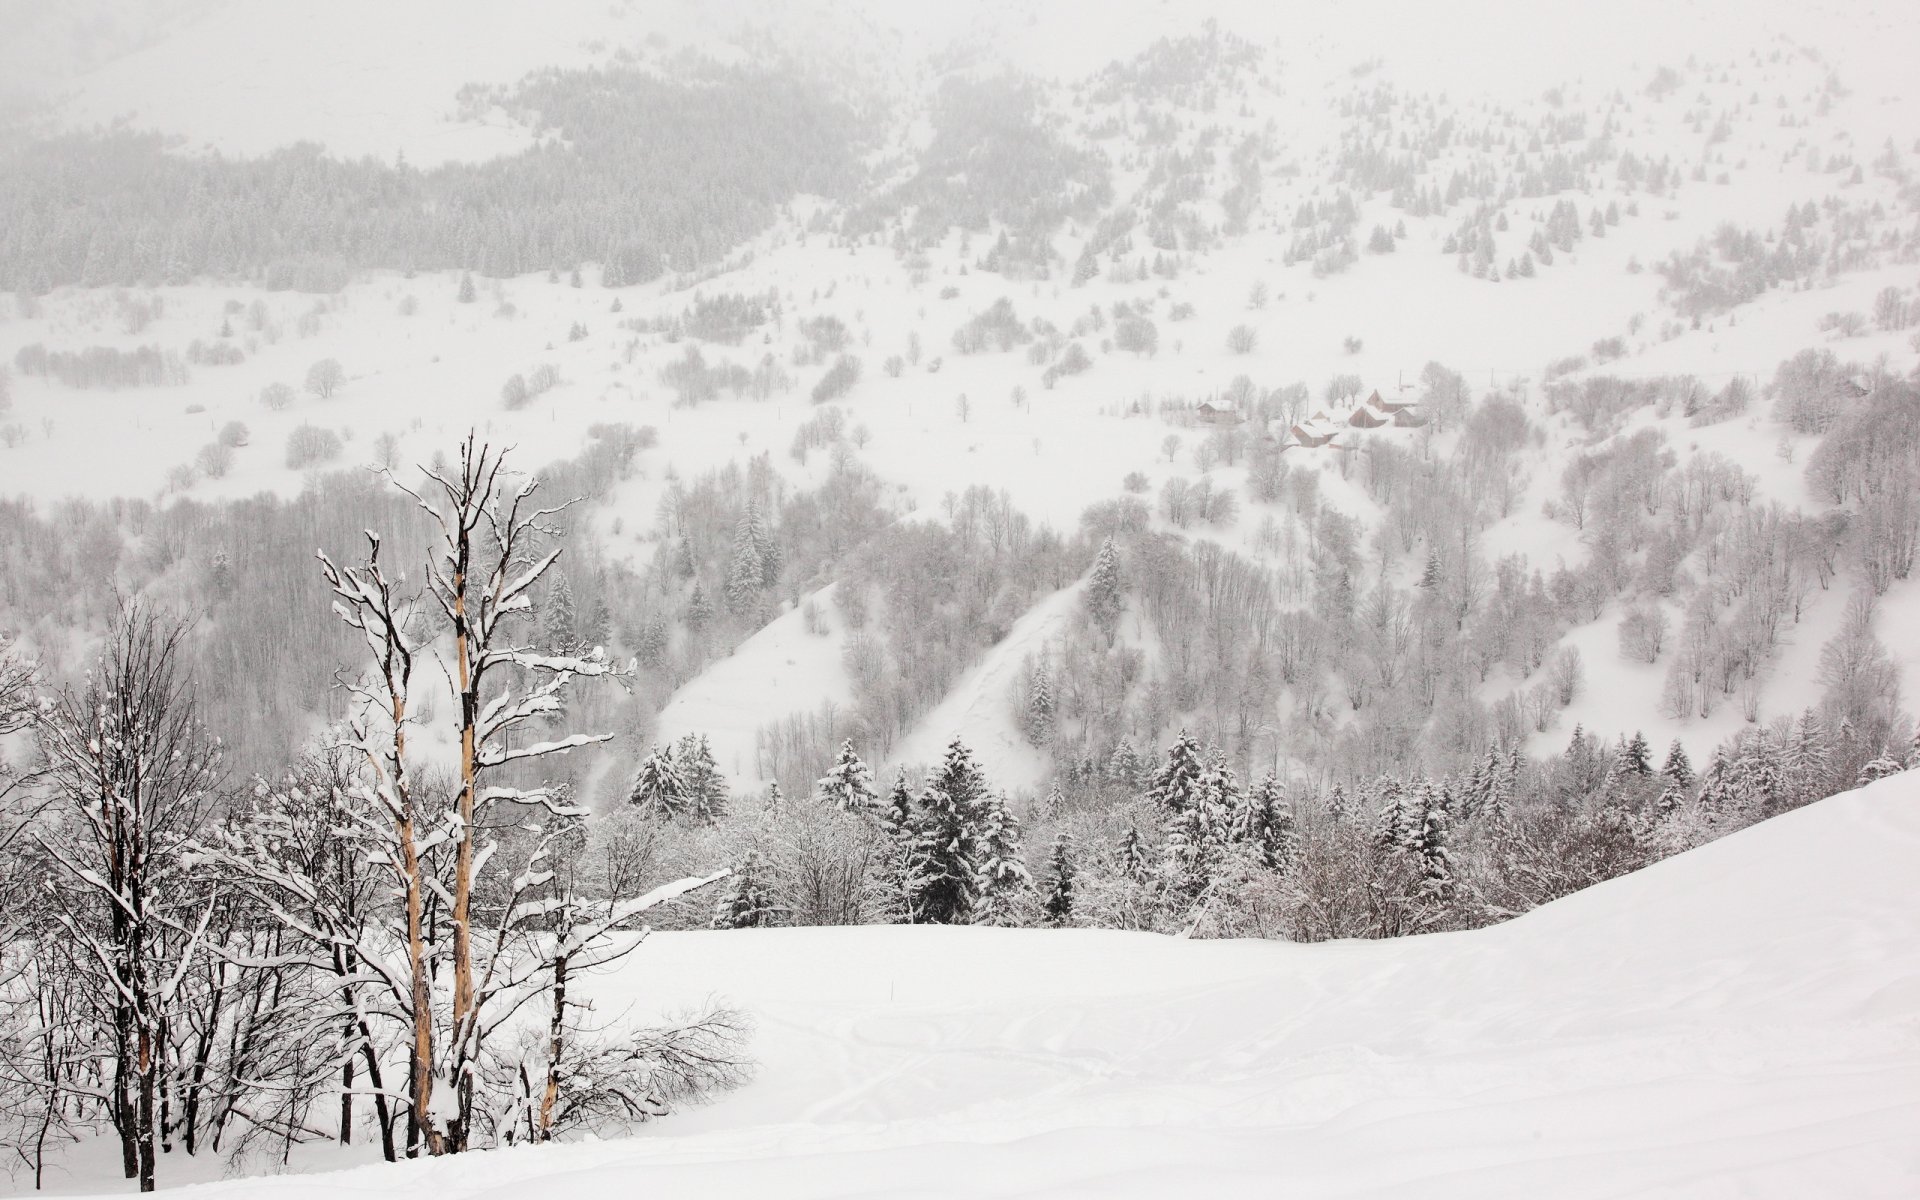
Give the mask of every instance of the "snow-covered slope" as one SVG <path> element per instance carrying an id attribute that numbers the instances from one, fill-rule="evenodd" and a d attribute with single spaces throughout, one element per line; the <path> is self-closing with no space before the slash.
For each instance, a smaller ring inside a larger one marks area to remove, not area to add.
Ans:
<path id="1" fill-rule="evenodd" d="M 1920 907 L 1913 903 L 1912 865 L 1920 856 L 1920 772 L 1827 800 L 1488 930 L 1375 943 L 1196 942 L 1112 932 L 889 927 L 660 935 L 599 991 L 606 1010 L 626 997 L 649 1009 L 720 993 L 758 1016 L 759 1078 L 721 1103 L 659 1123 L 632 1140 L 504 1152 L 318 1177 L 221 1183 L 190 1194 L 208 1197 L 490 1198 L 1043 1196 L 1910 1197 L 1920 1190 Z"/>

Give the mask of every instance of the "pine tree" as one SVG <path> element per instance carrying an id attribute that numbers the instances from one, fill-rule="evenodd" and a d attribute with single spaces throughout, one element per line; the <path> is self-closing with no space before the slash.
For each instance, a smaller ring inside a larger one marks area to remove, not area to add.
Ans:
<path id="1" fill-rule="evenodd" d="M 1715 748 L 1707 771 L 1701 780 L 1697 807 L 1707 825 L 1717 825 L 1740 804 L 1734 788 L 1733 765 L 1722 745 Z"/>
<path id="2" fill-rule="evenodd" d="M 1822 722 L 1812 709 L 1808 707 L 1797 720 L 1789 736 L 1784 757 L 1784 766 L 1790 791 L 1796 802 L 1802 803 L 1818 797 L 1830 772 L 1830 762 L 1826 747 L 1827 734 Z"/>
<path id="3" fill-rule="evenodd" d="M 1042 661 L 1034 668 L 1022 717 L 1022 727 L 1027 740 L 1036 747 L 1043 747 L 1051 741 L 1055 720 L 1055 703 L 1049 669 Z"/>
<path id="4" fill-rule="evenodd" d="M 1451 817 L 1440 790 L 1435 789 L 1430 780 L 1423 780 L 1414 788 L 1412 801 L 1408 806 L 1410 818 L 1406 848 L 1418 862 L 1423 880 L 1422 889 L 1431 898 L 1443 899 L 1451 894 L 1454 883 L 1451 825 Z"/>
<path id="5" fill-rule="evenodd" d="M 734 870 L 728 889 L 718 899 L 710 927 L 714 929 L 738 929 L 764 927 L 775 924 L 786 910 L 775 902 L 765 885 L 761 863 L 757 851 L 749 849 Z"/>
<path id="6" fill-rule="evenodd" d="M 706 735 L 686 734 L 675 746 L 671 759 L 680 778 L 687 814 L 710 824 L 724 813 L 728 797 L 728 789 L 724 776 L 719 772 Z"/>
<path id="7" fill-rule="evenodd" d="M 463 272 L 457 294 L 457 301 L 463 304 L 476 302 L 477 294 L 471 272 Z"/>
<path id="8" fill-rule="evenodd" d="M 896 773 L 896 778 L 883 811 L 883 818 L 892 831 L 901 836 L 909 835 L 913 822 L 913 809 L 912 796 L 904 770 Z"/>
<path id="9" fill-rule="evenodd" d="M 759 547 L 753 531 L 755 507 L 751 502 L 736 527 L 732 562 L 724 586 L 727 609 L 737 615 L 747 615 L 758 603 L 762 594 L 764 567 Z"/>
<path id="10" fill-rule="evenodd" d="M 1683 790 L 1691 789 L 1696 781 L 1696 777 L 1687 754 L 1680 741 L 1676 738 L 1671 744 L 1661 774 L 1674 785 Z"/>
<path id="11" fill-rule="evenodd" d="M 713 609 L 700 584 L 696 580 L 691 591 L 685 612 L 685 622 L 691 630 L 698 631 L 712 619 Z"/>
<path id="12" fill-rule="evenodd" d="M 1521 760 L 1518 747 L 1511 747 L 1490 780 L 1485 814 L 1497 825 L 1506 823 L 1512 815 L 1512 806 L 1518 790 Z"/>
<path id="13" fill-rule="evenodd" d="M 1085 591 L 1085 601 L 1088 613 L 1098 627 L 1110 639 L 1113 635 L 1123 603 L 1124 584 L 1118 550 L 1110 536 L 1105 538 L 1095 560 Z"/>
<path id="14" fill-rule="evenodd" d="M 1063 925 L 1070 923 L 1073 914 L 1074 883 L 1077 873 L 1077 867 L 1074 859 L 1072 834 L 1063 830 L 1057 835 L 1049 857 L 1047 894 L 1044 904 L 1044 911 L 1050 924 Z"/>
<path id="15" fill-rule="evenodd" d="M 571 655 L 579 649 L 576 610 L 572 590 L 565 575 L 556 571 L 543 608 L 543 630 L 547 652 L 557 655 Z"/>
<path id="16" fill-rule="evenodd" d="M 1041 803 L 1042 814 L 1048 819 L 1057 819 L 1065 810 L 1067 799 L 1057 776 L 1051 782 L 1048 790 Z"/>
<path id="17" fill-rule="evenodd" d="M 601 595 L 595 597 L 579 630 L 579 640 L 584 649 L 590 651 L 596 648 L 609 648 L 612 638 L 612 614 L 603 590 Z"/>
<path id="18" fill-rule="evenodd" d="M 905 888 L 908 918 L 911 923 L 964 924 L 971 915 L 976 879 L 974 869 L 971 818 L 950 793 L 930 782 L 920 796 L 906 866 Z"/>
<path id="19" fill-rule="evenodd" d="M 1229 836 L 1230 815 L 1245 803 L 1231 770 L 1216 754 L 1186 801 L 1176 804 L 1162 804 L 1170 812 L 1163 827 L 1163 876 L 1172 890 L 1191 899 L 1201 896 L 1215 880 Z"/>
<path id="20" fill-rule="evenodd" d="M 1255 787 L 1248 792 L 1233 823 L 1233 840 L 1249 844 L 1255 848 L 1263 866 L 1271 870 L 1285 870 L 1291 863 L 1297 848 L 1297 838 L 1285 788 L 1271 769 Z"/>
<path id="21" fill-rule="evenodd" d="M 1020 902 L 1031 889 L 1031 879 L 1021 854 L 1021 830 L 1019 822 L 1010 810 L 1004 791 L 985 795 L 978 813 L 974 834 L 975 856 L 975 900 L 972 916 L 974 924 L 1012 926 L 1020 923 Z"/>
<path id="22" fill-rule="evenodd" d="M 638 638 L 637 655 L 641 662 L 650 667 L 658 666 L 664 661 L 668 645 L 668 630 L 664 621 L 657 614 L 648 617 Z"/>
<path id="23" fill-rule="evenodd" d="M 1624 752 L 1627 767 L 1635 774 L 1643 778 L 1650 777 L 1652 773 L 1650 758 L 1650 747 L 1643 733 L 1636 730 L 1633 736 L 1625 745 Z"/>
<path id="24" fill-rule="evenodd" d="M 641 807 L 649 816 L 674 817 L 684 813 L 688 806 L 685 785 L 673 760 L 671 748 L 663 750 L 657 743 L 642 761 L 629 792 L 629 803 Z"/>
<path id="25" fill-rule="evenodd" d="M 1205 769 L 1199 745 L 1183 728 L 1173 744 L 1169 746 L 1164 764 L 1150 786 L 1149 798 L 1169 815 L 1192 809 L 1198 802 Z"/>
<path id="26" fill-rule="evenodd" d="M 855 751 L 852 741 L 848 738 L 843 744 L 835 764 L 816 784 L 817 796 L 822 803 L 843 811 L 870 814 L 879 808 L 880 801 L 870 769 Z"/>
<path id="27" fill-rule="evenodd" d="M 1349 813 L 1349 800 L 1344 787 L 1341 783 L 1335 782 L 1331 788 L 1328 796 L 1327 807 L 1329 815 L 1336 821 L 1343 821 Z"/>
<path id="28" fill-rule="evenodd" d="M 1139 788 L 1146 773 L 1146 765 L 1128 737 L 1123 736 L 1116 745 L 1106 764 L 1106 775 L 1109 780 L 1129 791 L 1133 791 Z"/>
<path id="29" fill-rule="evenodd" d="M 978 888 L 978 817 L 987 798 L 987 786 L 970 752 L 957 737 L 948 747 L 941 769 L 929 780 L 921 796 L 906 866 L 907 909 L 913 923 L 965 923 L 971 919 Z"/>
<path id="30" fill-rule="evenodd" d="M 1408 802 L 1403 786 L 1398 780 L 1383 775 L 1375 782 L 1374 791 L 1379 802 L 1372 835 L 1372 843 L 1376 851 L 1384 853 L 1407 849 L 1411 841 L 1416 817 Z"/>

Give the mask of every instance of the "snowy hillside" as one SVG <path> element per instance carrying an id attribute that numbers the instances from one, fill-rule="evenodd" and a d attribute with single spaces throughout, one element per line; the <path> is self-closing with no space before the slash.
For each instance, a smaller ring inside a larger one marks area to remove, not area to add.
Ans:
<path id="1" fill-rule="evenodd" d="M 363 1169 L 335 1176 L 216 1183 L 180 1195 L 276 1199 L 434 1195 L 455 1200 L 554 1193 L 585 1200 L 628 1196 L 1160 1196 L 1707 1197 L 1910 1197 L 1920 1172 L 1920 910 L 1912 903 L 1911 864 L 1920 853 L 1920 776 L 1904 776 L 1836 797 L 1488 930 L 1370 943 L 1193 942 L 1124 933 L 896 928 L 659 934 L 617 976 L 592 982 L 601 1006 L 671 1007 L 714 991 L 757 1013 L 759 1076 L 745 1091 L 622 1140 Z"/>
<path id="2" fill-rule="evenodd" d="M 415 0 L 0 0 L 0 1148 L 19 1168 L 0 1190 L 199 1186 L 209 1196 L 1273 1196 L 1920 1196 L 1920 918 L 1909 887 L 1920 831 L 1920 7 L 1873 0 L 1267 4 L 1258 0 Z M 739 1079 L 737 1017 L 752 1022 L 756 1077 Z"/>

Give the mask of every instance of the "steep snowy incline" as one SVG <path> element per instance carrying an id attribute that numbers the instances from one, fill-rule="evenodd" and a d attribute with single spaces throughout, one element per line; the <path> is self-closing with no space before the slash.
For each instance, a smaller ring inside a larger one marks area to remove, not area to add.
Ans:
<path id="1" fill-rule="evenodd" d="M 715 991 L 758 1014 L 759 1079 L 717 1105 L 667 1120 L 631 1140 L 505 1152 L 298 1179 L 232 1181 L 192 1191 L 193 1197 L 504 1199 L 550 1194 L 585 1200 L 632 1196 L 787 1197 L 1103 1196 L 1892 1197 L 1920 1193 L 1920 913 L 1912 884 L 1920 850 L 1920 772 L 1821 803 L 1488 930 L 1371 944 L 1204 943 L 1120 933 L 928 928 L 811 929 L 659 935 L 621 977 L 601 981 L 601 1011 L 673 1006 Z"/>

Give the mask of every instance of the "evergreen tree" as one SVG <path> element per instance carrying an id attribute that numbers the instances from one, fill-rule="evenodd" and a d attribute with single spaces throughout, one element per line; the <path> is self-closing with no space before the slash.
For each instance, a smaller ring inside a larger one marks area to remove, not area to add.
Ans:
<path id="1" fill-rule="evenodd" d="M 543 616 L 543 632 L 547 652 L 556 655 L 571 655 L 579 651 L 576 610 L 572 590 L 566 576 L 555 571 L 552 585 L 548 589 Z"/>
<path id="2" fill-rule="evenodd" d="M 1147 766 L 1129 738 L 1123 736 L 1117 743 L 1106 764 L 1106 776 L 1112 782 L 1131 792 L 1141 787 L 1144 778 L 1147 773 Z"/>
<path id="3" fill-rule="evenodd" d="M 1412 800 L 1408 807 L 1411 818 L 1406 848 L 1418 862 L 1423 880 L 1422 889 L 1431 898 L 1444 899 L 1451 895 L 1454 884 L 1453 857 L 1451 849 L 1451 817 L 1444 800 L 1444 793 L 1433 786 L 1431 781 L 1423 780 L 1414 788 Z"/>
<path id="4" fill-rule="evenodd" d="M 1349 801 L 1344 787 L 1340 782 L 1335 782 L 1330 790 L 1327 805 L 1329 815 L 1336 821 L 1343 821 L 1349 813 Z"/>
<path id="5" fill-rule="evenodd" d="M 1052 738 L 1055 720 L 1055 703 L 1049 670 L 1043 660 L 1034 669 L 1022 717 L 1023 731 L 1029 742 L 1037 747 L 1045 747 Z"/>
<path id="6" fill-rule="evenodd" d="M 1691 789 L 1696 781 L 1696 777 L 1688 756 L 1679 739 L 1674 739 L 1660 773 L 1669 781 L 1683 791 Z"/>
<path id="7" fill-rule="evenodd" d="M 1031 879 L 1021 854 L 1021 830 L 1019 822 L 1010 809 L 1004 792 L 994 791 L 984 797 L 977 816 L 973 838 L 975 849 L 975 901 L 972 916 L 974 924 L 1012 926 L 1020 923 L 1020 902 L 1031 889 Z"/>
<path id="8" fill-rule="evenodd" d="M 775 924 L 786 910 L 775 902 L 765 885 L 761 863 L 757 851 L 749 849 L 733 872 L 729 886 L 718 899 L 710 927 L 714 929 L 738 929 L 764 927 Z"/>
<path id="9" fill-rule="evenodd" d="M 724 813 L 728 797 L 728 789 L 724 776 L 719 772 L 706 735 L 686 734 L 675 746 L 671 759 L 681 781 L 687 814 L 709 824 Z"/>
<path id="10" fill-rule="evenodd" d="M 1643 733 L 1636 730 L 1633 736 L 1626 744 L 1624 750 L 1626 765 L 1636 775 L 1643 778 L 1650 777 L 1652 773 L 1650 758 L 1650 747 Z"/>
<path id="11" fill-rule="evenodd" d="M 1172 891 L 1191 899 L 1201 896 L 1216 879 L 1229 837 L 1230 815 L 1245 803 L 1232 771 L 1216 755 L 1200 778 L 1189 800 L 1176 805 L 1162 805 L 1170 811 L 1163 828 L 1163 875 Z"/>
<path id="12" fill-rule="evenodd" d="M 912 796 L 904 770 L 898 772 L 882 814 L 885 821 L 891 830 L 903 837 L 910 833 L 913 822 L 913 811 Z"/>
<path id="13" fill-rule="evenodd" d="M 977 882 L 974 869 L 971 816 L 952 795 L 931 781 L 921 794 L 906 864 L 905 890 L 908 918 L 911 923 L 964 924 L 971 915 Z"/>
<path id="14" fill-rule="evenodd" d="M 629 792 L 629 803 L 641 807 L 649 816 L 670 817 L 681 815 L 688 807 L 685 784 L 678 771 L 670 748 L 664 750 L 656 743 L 642 761 Z"/>
<path id="15" fill-rule="evenodd" d="M 881 804 L 870 769 L 855 751 L 852 741 L 848 738 L 843 744 L 835 764 L 816 786 L 818 798 L 823 803 L 840 810 L 861 813 L 873 813 Z"/>
<path id="16" fill-rule="evenodd" d="M 1285 870 L 1291 863 L 1297 848 L 1297 838 L 1285 788 L 1271 769 L 1255 787 L 1247 793 L 1233 823 L 1233 840 L 1251 845 L 1257 852 L 1262 865 L 1271 870 Z"/>
<path id="17" fill-rule="evenodd" d="M 1041 811 L 1047 819 L 1057 819 L 1066 808 L 1066 797 L 1061 787 L 1058 777 L 1050 782 L 1048 791 L 1041 803 Z"/>
<path id="18" fill-rule="evenodd" d="M 1798 804 L 1815 798 L 1820 794 L 1830 772 L 1830 760 L 1826 749 L 1827 733 L 1819 718 L 1810 707 L 1797 719 L 1787 741 L 1784 757 L 1784 766 L 1791 795 Z"/>
<path id="19" fill-rule="evenodd" d="M 1719 825 L 1726 816 L 1739 807 L 1740 799 L 1736 792 L 1732 761 L 1722 746 L 1715 748 L 1707 771 L 1700 781 L 1701 785 L 1696 804 L 1705 823 L 1710 826 Z"/>
<path id="20" fill-rule="evenodd" d="M 1410 848 L 1418 815 L 1409 804 L 1402 784 L 1396 779 L 1382 775 L 1373 788 L 1379 803 L 1373 830 L 1372 843 L 1377 852 L 1387 853 Z"/>
<path id="21" fill-rule="evenodd" d="M 590 651 L 596 648 L 610 648 L 612 637 L 612 617 L 609 605 L 603 590 L 601 594 L 595 597 L 579 630 L 579 642 L 585 650 Z"/>
<path id="22" fill-rule="evenodd" d="M 1175 741 L 1168 749 L 1165 762 L 1149 788 L 1149 798 L 1167 814 L 1177 814 L 1195 807 L 1199 799 L 1205 769 L 1199 745 L 1183 728 Z"/>
<path id="23" fill-rule="evenodd" d="M 763 593 L 777 582 L 781 559 L 757 500 L 750 500 L 736 525 L 732 559 L 725 586 L 725 594 L 729 609 L 737 614 L 747 613 L 758 604 Z"/>
<path id="24" fill-rule="evenodd" d="M 1110 536 L 1105 538 L 1095 560 L 1085 591 L 1085 601 L 1088 613 L 1095 623 L 1108 638 L 1112 637 L 1122 608 L 1124 587 L 1118 550 Z"/>
<path id="25" fill-rule="evenodd" d="M 664 661 L 668 645 L 668 630 L 664 621 L 656 614 L 648 617 L 639 636 L 636 651 L 641 662 L 650 667 L 657 667 Z"/>
<path id="26" fill-rule="evenodd" d="M 685 612 L 685 620 L 690 630 L 699 631 L 712 619 L 713 609 L 700 584 L 696 581 L 692 588 Z"/>
<path id="27" fill-rule="evenodd" d="M 457 294 L 457 301 L 463 304 L 476 302 L 477 294 L 471 272 L 463 272 Z"/>
<path id="28" fill-rule="evenodd" d="M 929 781 L 921 796 L 906 866 L 906 888 L 909 919 L 915 923 L 967 923 L 971 918 L 979 884 L 979 817 L 988 795 L 986 783 L 969 750 L 957 738 L 949 746 L 941 768 Z"/>
<path id="29" fill-rule="evenodd" d="M 1074 858 L 1072 834 L 1063 830 L 1057 836 L 1049 856 L 1048 881 L 1044 910 L 1049 924 L 1064 925 L 1070 923 L 1073 915 L 1074 884 L 1077 868 Z"/>

